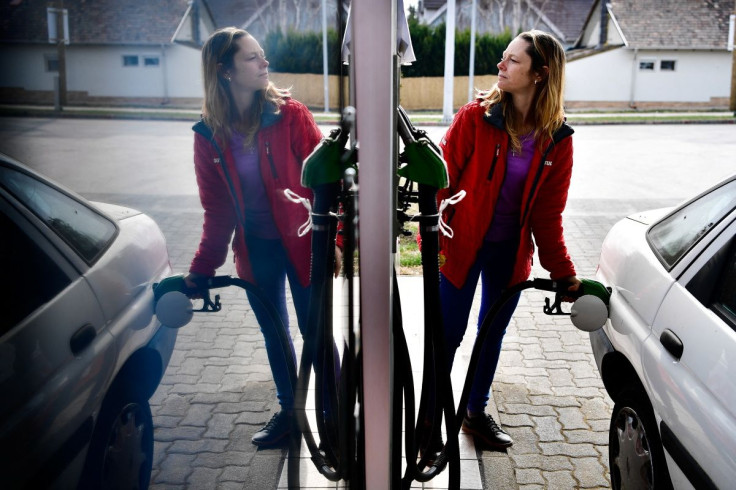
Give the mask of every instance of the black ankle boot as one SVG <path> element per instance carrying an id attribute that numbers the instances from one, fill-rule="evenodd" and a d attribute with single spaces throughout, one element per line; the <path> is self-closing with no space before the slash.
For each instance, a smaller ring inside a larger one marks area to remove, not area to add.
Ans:
<path id="1" fill-rule="evenodd" d="M 469 433 L 479 438 L 486 444 L 493 447 L 502 448 L 508 447 L 513 444 L 513 440 L 494 420 L 489 414 L 485 413 L 471 418 L 466 416 L 463 421 L 463 428 L 464 432 Z"/>
<path id="2" fill-rule="evenodd" d="M 292 417 L 290 411 L 282 410 L 273 415 L 269 422 L 252 436 L 252 443 L 260 447 L 264 447 L 273 446 L 289 437 L 291 429 Z"/>

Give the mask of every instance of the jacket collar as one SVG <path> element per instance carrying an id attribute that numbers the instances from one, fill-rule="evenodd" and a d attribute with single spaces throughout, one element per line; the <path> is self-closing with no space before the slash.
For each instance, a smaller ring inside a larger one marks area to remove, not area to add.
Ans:
<path id="1" fill-rule="evenodd" d="M 277 106 L 273 102 L 266 101 L 264 105 L 264 109 L 261 116 L 261 128 L 265 128 L 271 126 L 275 124 L 283 117 L 282 112 L 278 110 Z"/>
<path id="2" fill-rule="evenodd" d="M 496 128 L 505 131 L 504 118 L 502 108 L 502 104 L 498 103 L 491 107 L 490 114 L 484 111 L 483 118 L 484 120 Z M 574 132 L 573 128 L 564 121 L 560 128 L 557 129 L 553 135 L 553 141 L 555 144 L 567 137 L 572 135 Z"/>
<path id="3" fill-rule="evenodd" d="M 260 127 L 261 129 L 272 126 L 278 122 L 283 117 L 283 113 L 280 111 L 276 113 L 277 108 L 275 104 L 267 101 L 264 106 L 264 110 L 261 116 L 261 123 Z M 211 128 L 210 129 L 202 118 L 192 128 L 194 132 L 201 134 L 210 140 L 213 140 L 213 134 Z"/>

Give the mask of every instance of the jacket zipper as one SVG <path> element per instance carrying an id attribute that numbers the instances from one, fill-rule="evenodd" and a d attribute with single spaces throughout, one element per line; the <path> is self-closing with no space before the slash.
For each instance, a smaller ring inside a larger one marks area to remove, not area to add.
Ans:
<path id="1" fill-rule="evenodd" d="M 495 168 L 500 152 L 501 144 L 497 143 L 495 152 L 490 169 L 490 170 L 488 174 L 488 180 L 492 180 L 493 175 Z"/>
<path id="2" fill-rule="evenodd" d="M 525 204 L 523 216 L 521 222 L 521 227 L 523 227 L 525 223 L 529 213 L 531 202 L 533 198 L 541 176 L 547 156 L 555 144 L 553 140 L 549 145 L 543 154 L 532 185 L 526 204 Z"/>
<path id="3" fill-rule="evenodd" d="M 270 142 L 266 140 L 265 145 L 265 149 L 267 157 L 271 170 L 272 176 L 274 179 L 278 179 L 278 175 L 276 169 L 271 152 L 270 147 Z"/>

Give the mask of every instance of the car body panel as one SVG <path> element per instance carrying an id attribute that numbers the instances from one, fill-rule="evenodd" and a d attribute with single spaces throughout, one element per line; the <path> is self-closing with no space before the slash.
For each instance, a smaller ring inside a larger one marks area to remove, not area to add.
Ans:
<path id="1" fill-rule="evenodd" d="M 736 419 L 733 412 L 736 395 L 736 381 L 734 377 L 736 356 L 736 334 L 728 327 L 709 309 L 699 305 L 682 285 L 676 284 L 663 302 L 661 312 L 656 321 L 659 327 L 669 329 L 677 335 L 684 345 L 682 357 L 678 361 L 665 349 L 657 336 L 652 335 L 649 345 L 644 349 L 642 362 L 652 405 L 659 418 L 666 423 L 675 436 L 700 466 L 709 468 L 709 476 L 718 487 L 727 488 L 736 472 Z"/>
<path id="2" fill-rule="evenodd" d="M 619 300 L 629 305 L 640 318 L 642 323 L 648 325 L 652 324 L 662 299 L 674 280 L 661 266 L 650 250 L 644 236 L 645 226 L 635 220 L 625 219 L 614 225 L 603 243 L 599 268 L 605 272 L 605 280 L 612 284 L 614 292 L 620 296 Z"/>
<path id="3" fill-rule="evenodd" d="M 87 324 L 100 325 L 105 324 L 99 308 L 88 307 L 96 300 L 85 280 L 80 278 L 56 298 L 15 328 L 9 337 L 3 341 L 3 350 L 12 357 L 13 370 L 0 386 L 3 393 L 13 395 L 3 398 L 3 414 L 0 423 L 0 438 L 8 452 L 3 463 L 16 470 L 13 474 L 21 477 L 21 471 L 32 471 L 36 465 L 47 460 L 59 445 L 57 441 L 67 441 L 100 404 L 106 388 L 114 374 L 116 351 L 112 336 L 104 331 L 98 334 L 84 350 L 75 356 L 69 346 L 69 340 L 77 327 Z M 61 327 L 50 332 L 48 328 L 49 323 Z M 12 400 L 12 406 L 5 405 Z"/>
<path id="4" fill-rule="evenodd" d="M 612 286 L 609 321 L 604 327 L 615 349 L 633 353 L 630 360 L 640 374 L 640 349 L 650 332 L 659 304 L 674 281 L 668 274 L 661 272 L 661 266 L 654 256 L 641 253 L 644 248 L 648 248 L 643 233 L 646 228 L 641 222 L 625 219 L 616 224 L 609 233 L 602 246 L 601 258 L 596 279 L 605 285 Z M 615 331 L 615 335 L 611 335 L 611 330 Z"/>
<path id="5" fill-rule="evenodd" d="M 153 312 L 153 284 L 171 274 L 166 247 L 165 239 L 151 218 L 141 213 L 119 221 L 120 234 L 107 252 L 86 275 L 92 289 L 97 296 L 107 320 L 107 326 L 119 344 L 121 358 L 126 359 L 131 355 L 131 349 L 147 343 L 159 326 Z"/>
<path id="6" fill-rule="evenodd" d="M 683 220 L 703 215 L 709 221 L 700 227 L 697 222 L 685 221 L 692 229 L 704 231 L 669 270 L 654 251 L 646 235 L 650 224 L 657 225 L 657 214 L 665 221 L 670 215 L 659 210 L 650 215 L 645 213 L 625 219 L 615 225 L 604 240 L 596 278 L 612 289 L 609 320 L 602 330 L 591 334 L 591 343 L 597 363 L 607 387 L 643 387 L 652 406 L 659 425 L 666 457 L 675 488 L 730 488 L 736 472 L 736 330 L 708 305 L 711 300 L 695 296 L 688 288 L 694 277 L 706 270 L 711 289 L 722 274 L 716 255 L 732 256 L 736 247 L 736 208 L 718 221 L 699 213 L 690 213 L 686 206 L 711 191 L 707 191 L 683 205 Z M 617 361 L 609 365 L 621 368 L 621 358 L 630 365 L 636 378 L 612 383 L 619 373 L 605 371 L 607 356 L 615 356 Z M 616 400 L 617 392 L 610 395 Z M 670 214 L 678 213 L 679 207 Z"/>

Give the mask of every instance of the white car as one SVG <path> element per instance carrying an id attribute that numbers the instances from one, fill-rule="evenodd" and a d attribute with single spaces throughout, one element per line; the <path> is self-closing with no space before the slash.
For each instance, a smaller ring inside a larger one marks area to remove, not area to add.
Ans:
<path id="1" fill-rule="evenodd" d="M 147 488 L 150 479 L 153 451 L 153 424 L 148 400 L 156 389 L 169 362 L 178 331 L 161 326 L 153 314 L 153 284 L 172 274 L 164 237 L 151 218 L 135 210 L 112 205 L 93 204 L 55 184 L 8 157 L 0 154 L 0 269 L 3 273 L 0 301 L 0 487 L 5 489 L 26 488 Z"/>
<path id="2" fill-rule="evenodd" d="M 615 405 L 611 418 L 609 448 L 612 488 L 734 488 L 736 472 L 736 179 L 735 175 L 673 210 L 661 210 L 632 216 L 617 223 L 608 234 L 603 244 L 596 279 L 612 290 L 608 321 L 603 328 L 591 333 L 591 343 L 603 382 Z"/>

